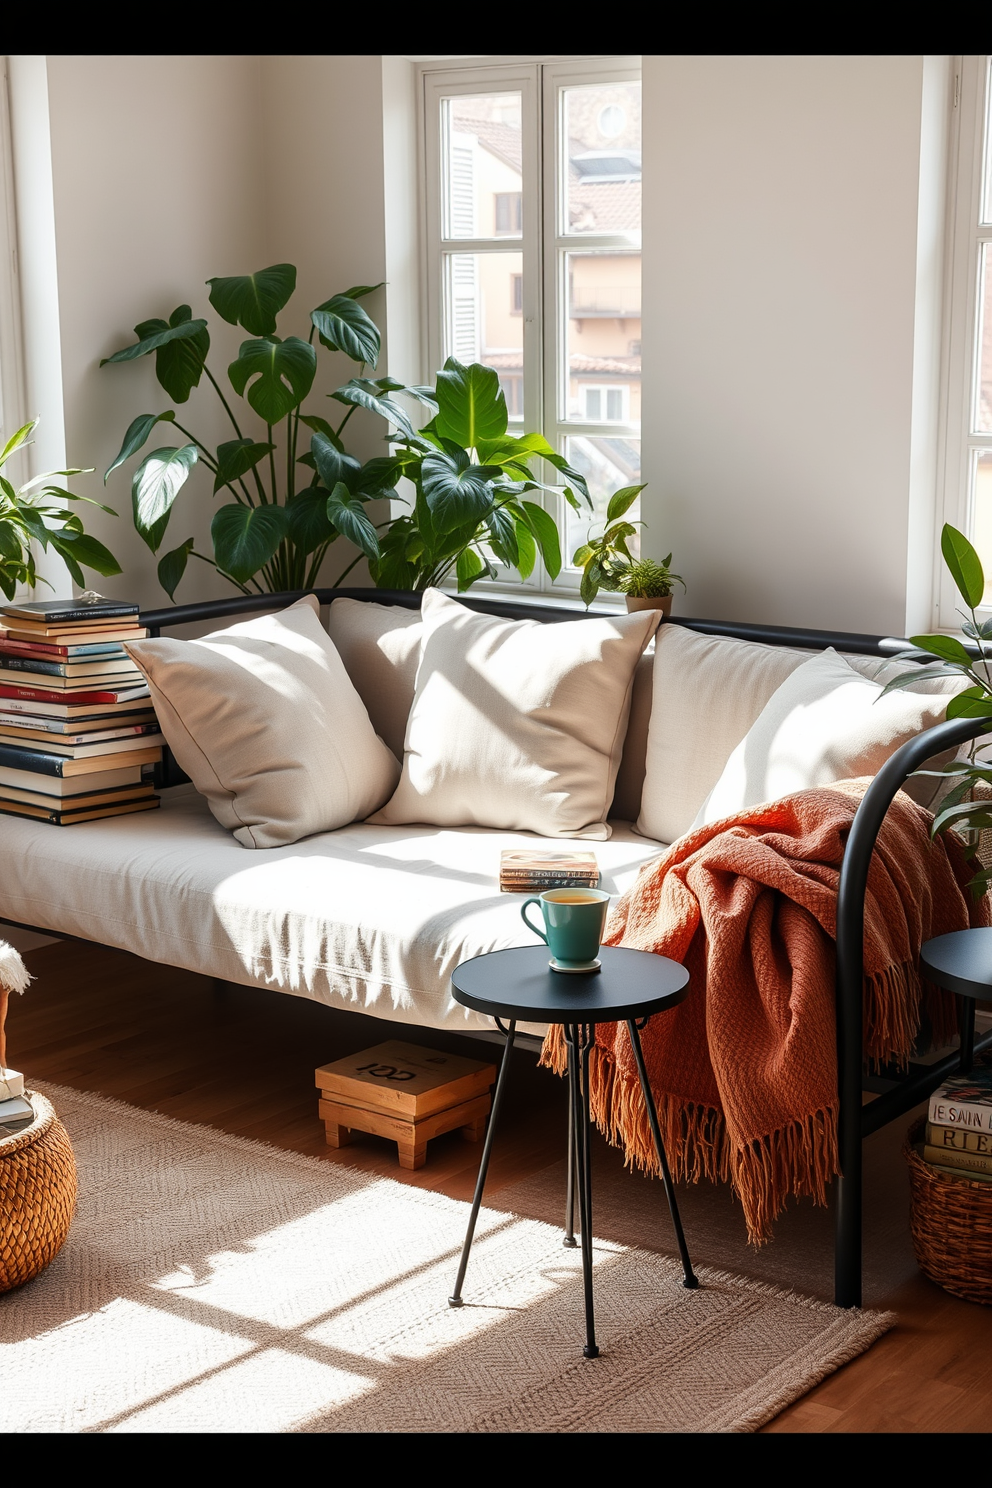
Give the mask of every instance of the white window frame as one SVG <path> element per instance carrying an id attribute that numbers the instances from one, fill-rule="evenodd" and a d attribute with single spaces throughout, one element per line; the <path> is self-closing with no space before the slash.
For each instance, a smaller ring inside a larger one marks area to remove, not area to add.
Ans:
<path id="1" fill-rule="evenodd" d="M 959 630 L 961 601 L 940 557 L 939 531 L 945 521 L 969 534 L 973 531 L 975 467 L 979 453 L 992 450 L 992 433 L 976 434 L 973 419 L 980 374 L 982 311 L 980 276 L 984 248 L 992 255 L 992 200 L 984 202 L 984 168 L 992 143 L 986 139 L 992 59 L 989 55 L 971 55 L 955 59 L 954 116 L 950 145 L 949 177 L 951 185 L 948 267 L 945 298 L 944 383 L 941 445 L 938 457 L 943 500 L 938 503 L 936 622 L 940 629 Z M 992 605 L 983 607 L 983 615 L 992 614 Z"/>
<path id="2" fill-rule="evenodd" d="M 568 436 L 585 435 L 641 440 L 640 425 L 623 421 L 594 421 L 568 416 L 566 354 L 568 323 L 567 251 L 640 251 L 640 238 L 627 234 L 568 233 L 560 185 L 565 181 L 567 143 L 558 111 L 563 107 L 562 87 L 625 81 L 640 77 L 640 56 L 489 59 L 477 65 L 420 64 L 423 106 L 420 125 L 424 215 L 421 235 L 424 271 L 426 382 L 444 364 L 444 261 L 455 252 L 510 252 L 523 255 L 523 419 L 511 418 L 511 428 L 542 432 L 558 450 Z M 521 91 L 521 181 L 523 236 L 500 235 L 477 239 L 443 237 L 442 166 L 444 146 L 438 127 L 442 98 L 513 90 Z M 580 574 L 569 565 L 570 553 L 562 551 L 565 564 L 553 587 L 539 562 L 525 587 L 532 592 L 577 593 Z M 548 495 L 542 502 L 555 518 L 565 542 L 567 508 L 564 499 Z M 480 581 L 474 588 L 522 587 L 508 575 L 505 582 Z M 553 484 L 557 473 L 548 470 L 544 477 Z"/>

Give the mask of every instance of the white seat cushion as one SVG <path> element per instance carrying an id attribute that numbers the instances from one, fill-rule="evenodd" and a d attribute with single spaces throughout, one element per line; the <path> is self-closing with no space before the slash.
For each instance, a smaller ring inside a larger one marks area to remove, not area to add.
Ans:
<path id="1" fill-rule="evenodd" d="M 161 811 L 56 829 L 43 823 L 4 816 L 2 830 L 6 870 L 0 883 L 0 917 L 113 945 L 154 960 L 248 985 L 260 985 L 386 1019 L 460 1031 L 492 1027 L 487 1019 L 453 1002 L 449 976 L 461 961 L 494 949 L 534 943 L 518 913 L 525 897 L 498 892 L 499 852 L 508 847 L 560 849 L 561 842 L 518 832 L 356 824 L 263 853 L 246 854 L 189 785 L 165 791 Z M 594 844 L 606 890 L 619 895 L 631 884 L 640 865 L 663 850 L 618 823 L 611 840 Z"/>

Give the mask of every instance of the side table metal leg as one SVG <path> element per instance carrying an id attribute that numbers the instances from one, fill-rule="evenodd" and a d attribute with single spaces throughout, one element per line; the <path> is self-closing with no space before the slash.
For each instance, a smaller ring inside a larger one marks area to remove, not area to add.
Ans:
<path id="1" fill-rule="evenodd" d="M 598 1357 L 599 1351 L 595 1338 L 592 1263 L 592 1233 L 590 1116 L 589 1101 L 589 1053 L 593 1030 L 590 1025 L 567 1025 L 566 1040 L 569 1046 L 569 1079 L 571 1104 L 574 1115 L 577 1155 L 577 1170 L 586 1336 L 583 1355 L 590 1359 Z"/>
<path id="2" fill-rule="evenodd" d="M 506 1041 L 500 1068 L 494 1100 L 482 1153 L 476 1187 L 454 1289 L 448 1300 L 451 1307 L 463 1306 L 463 1299 L 461 1294 L 486 1179 L 495 1132 L 505 1091 L 516 1027 L 515 1021 L 510 1021 L 506 1034 Z"/>
<path id="3" fill-rule="evenodd" d="M 574 1233 L 575 1201 L 575 1174 L 577 1157 L 575 1135 L 575 1111 L 569 1091 L 568 1110 L 567 1170 L 565 1232 L 563 1246 L 574 1249 L 577 1244 Z M 570 1046 L 568 1055 L 570 1072 L 573 1052 Z"/>
<path id="4" fill-rule="evenodd" d="M 675 1232 L 684 1274 L 683 1286 L 687 1289 L 697 1289 L 699 1284 L 693 1270 L 685 1239 L 674 1188 L 661 1136 L 656 1107 L 647 1074 L 637 1027 L 633 1021 L 628 1021 L 627 1025 L 653 1138 L 661 1169 L 665 1191 Z"/>

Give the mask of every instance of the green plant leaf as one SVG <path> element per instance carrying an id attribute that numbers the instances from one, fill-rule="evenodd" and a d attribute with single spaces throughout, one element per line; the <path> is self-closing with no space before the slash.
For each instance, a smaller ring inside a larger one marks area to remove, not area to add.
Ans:
<path id="1" fill-rule="evenodd" d="M 12 434 L 0 452 L 0 468 L 4 464 L 11 454 L 27 442 L 30 435 L 37 426 L 39 420 L 35 419 L 31 422 L 22 426 Z"/>
<path id="2" fill-rule="evenodd" d="M 948 721 L 958 718 L 969 718 L 992 717 L 992 697 L 984 688 L 972 687 L 950 697 L 945 715 Z"/>
<path id="3" fill-rule="evenodd" d="M 312 385 L 316 369 L 316 354 L 314 348 L 300 339 L 292 336 L 283 341 L 276 337 L 269 337 L 244 342 L 240 348 L 238 359 L 228 367 L 228 375 L 235 389 L 267 424 L 276 424 L 306 397 Z M 251 379 L 251 386 L 244 392 Z"/>
<path id="4" fill-rule="evenodd" d="M 879 697 L 885 696 L 887 693 L 905 689 L 929 677 L 946 676 L 961 676 L 960 671 L 956 668 L 947 666 L 938 668 L 928 667 L 921 667 L 914 670 L 899 674 L 885 684 Z"/>
<path id="5" fill-rule="evenodd" d="M 236 503 L 221 507 L 215 514 L 211 524 L 211 534 L 218 567 L 240 584 L 245 584 L 273 557 L 288 531 L 289 517 L 286 508 L 270 504 L 253 508 Z"/>
<path id="6" fill-rule="evenodd" d="M 537 558 L 537 546 L 536 541 L 530 529 L 522 519 L 516 519 L 515 523 L 518 555 L 516 565 L 522 581 L 527 581 L 534 569 Z"/>
<path id="7" fill-rule="evenodd" d="M 319 335 L 321 342 L 328 350 L 340 350 L 352 360 L 376 368 L 380 350 L 380 334 L 374 322 L 351 295 L 336 295 L 311 312 L 311 320 Z"/>
<path id="8" fill-rule="evenodd" d="M 437 398 L 439 410 L 436 420 L 438 434 L 467 450 L 501 439 L 505 435 L 508 421 L 505 400 L 497 374 L 493 369 L 477 364 L 464 366 L 453 358 L 448 358 L 442 371 L 437 374 Z"/>
<path id="9" fill-rule="evenodd" d="M 65 559 L 71 558 L 78 564 L 92 569 L 103 576 L 113 576 L 122 573 L 120 565 L 106 547 L 95 538 L 90 535 L 78 530 L 71 529 L 66 526 L 60 532 L 50 531 L 50 543 Z"/>
<path id="10" fill-rule="evenodd" d="M 157 566 L 157 573 L 160 584 L 173 601 L 175 596 L 175 591 L 185 572 L 189 556 L 194 546 L 194 539 L 191 537 L 178 547 L 162 557 Z"/>
<path id="11" fill-rule="evenodd" d="M 423 458 L 421 479 L 424 497 L 438 531 L 446 534 L 469 520 L 477 523 L 486 518 L 493 505 L 491 482 L 499 473 L 498 467 L 475 466 L 463 449 L 454 454 L 439 451 Z"/>
<path id="12" fill-rule="evenodd" d="M 580 595 L 587 608 L 596 597 L 602 578 L 602 570 L 600 564 L 595 560 L 588 562 L 584 569 L 580 583 Z"/>
<path id="13" fill-rule="evenodd" d="M 43 549 L 47 549 L 49 536 L 49 531 L 40 512 L 29 506 L 21 506 L 18 511 L 18 516 L 22 524 L 30 533 L 32 537 L 40 543 Z"/>
<path id="14" fill-rule="evenodd" d="M 390 379 L 374 380 L 355 378 L 328 396 L 343 404 L 361 407 L 378 414 L 392 423 L 408 438 L 414 438 L 417 432 L 405 411 L 389 394 L 389 388 L 384 386 Z"/>
<path id="15" fill-rule="evenodd" d="M 969 608 L 974 609 L 982 602 L 985 586 L 984 576 L 981 562 L 976 551 L 965 535 L 949 524 L 944 523 L 941 536 L 941 551 L 948 568 L 959 592 Z"/>
<path id="16" fill-rule="evenodd" d="M 356 300 L 373 292 L 384 286 L 385 281 L 381 281 L 374 285 L 363 285 L 355 286 L 343 292 L 344 297 Z"/>
<path id="17" fill-rule="evenodd" d="M 489 567 L 473 548 L 465 548 L 458 555 L 456 563 L 457 589 L 459 593 L 466 592 L 477 579 L 490 573 Z"/>
<path id="18" fill-rule="evenodd" d="M 507 566 L 516 567 L 520 555 L 516 523 L 511 514 L 501 508 L 495 508 L 486 519 L 492 547 L 500 561 Z"/>
<path id="19" fill-rule="evenodd" d="M 931 831 L 933 836 L 948 826 L 953 825 L 959 830 L 985 830 L 992 827 L 992 813 L 988 802 L 975 802 L 969 801 L 941 809 L 937 814 L 932 825 Z"/>
<path id="20" fill-rule="evenodd" d="M 274 334 L 276 327 L 276 317 L 291 297 L 296 287 L 297 270 L 292 264 L 276 264 L 250 275 L 208 279 L 210 287 L 209 301 L 225 321 L 231 324 L 239 324 L 253 336 L 268 337 Z"/>
<path id="21" fill-rule="evenodd" d="M 357 493 L 369 498 L 380 497 L 392 494 L 396 484 L 403 474 L 403 463 L 398 459 L 391 456 L 375 457 L 362 466 L 353 489 Z"/>
<path id="22" fill-rule="evenodd" d="M 100 366 L 132 360 L 149 354 L 174 341 L 195 338 L 207 331 L 206 320 L 198 319 L 179 322 L 173 326 L 162 320 L 145 321 L 134 328 L 139 338 L 137 342 L 101 360 Z"/>
<path id="23" fill-rule="evenodd" d="M 313 431 L 322 433 L 333 445 L 337 450 L 343 452 L 344 446 L 328 421 L 320 416 L 301 414 L 299 420 Z"/>
<path id="24" fill-rule="evenodd" d="M 247 438 L 241 438 L 223 443 L 217 447 L 217 461 L 218 469 L 214 480 L 213 489 L 214 495 L 224 486 L 236 480 L 250 470 L 276 446 L 265 442 L 255 442 Z"/>
<path id="25" fill-rule="evenodd" d="M 23 547 L 23 541 L 20 530 L 10 519 L 0 519 L 0 554 L 9 560 L 17 562 L 22 561 Z"/>
<path id="26" fill-rule="evenodd" d="M 606 517 L 607 524 L 611 523 L 626 513 L 637 499 L 645 486 L 641 484 L 622 488 L 614 493 L 611 497 L 608 505 Z"/>
<path id="27" fill-rule="evenodd" d="M 186 402 L 193 387 L 199 384 L 210 345 L 209 334 L 205 327 L 192 336 L 172 340 L 159 347 L 156 353 L 156 377 L 171 398 L 180 403 Z M 170 315 L 169 327 L 176 327 L 191 322 L 191 308 L 187 305 L 181 305 Z"/>
<path id="28" fill-rule="evenodd" d="M 361 465 L 355 458 L 342 452 L 324 434 L 316 433 L 311 438 L 311 452 L 316 470 L 328 491 L 333 491 L 337 483 L 342 483 L 350 490 L 355 488 L 361 473 Z"/>
<path id="29" fill-rule="evenodd" d="M 973 664 L 972 658 L 961 642 L 954 637 L 941 634 L 909 637 L 911 644 L 918 649 L 945 660 L 967 668 Z"/>
<path id="30" fill-rule="evenodd" d="M 333 541 L 339 534 L 327 514 L 328 493 L 324 487 L 309 486 L 294 495 L 288 503 L 286 509 L 289 515 L 288 535 L 293 543 L 306 554 L 313 552 L 323 544 Z"/>
<path id="31" fill-rule="evenodd" d="M 343 482 L 339 482 L 333 489 L 326 503 L 328 517 L 340 533 L 346 537 L 370 558 L 377 559 L 380 554 L 378 538 L 374 527 L 365 510 L 361 499 L 351 493 Z"/>
<path id="32" fill-rule="evenodd" d="M 553 518 L 542 508 L 530 502 L 522 501 L 521 505 L 529 525 L 536 539 L 541 552 L 545 567 L 553 582 L 561 571 L 561 554 L 558 530 Z"/>
<path id="33" fill-rule="evenodd" d="M 132 502 L 135 527 L 152 551 L 157 551 L 166 527 L 173 503 L 197 460 L 196 445 L 188 444 L 181 447 L 163 447 L 149 454 L 135 472 L 132 483 Z"/>
<path id="34" fill-rule="evenodd" d="M 155 424 L 161 421 L 174 421 L 175 415 L 171 409 L 159 414 L 144 414 L 137 417 L 128 427 L 120 451 L 105 472 L 104 479 L 105 485 L 110 474 L 141 448 L 146 442 Z"/>

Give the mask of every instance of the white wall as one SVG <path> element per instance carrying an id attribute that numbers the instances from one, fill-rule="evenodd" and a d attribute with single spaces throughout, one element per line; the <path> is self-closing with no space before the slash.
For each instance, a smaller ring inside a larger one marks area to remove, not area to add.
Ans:
<path id="1" fill-rule="evenodd" d="M 690 590 L 680 607 L 689 614 L 901 634 L 906 621 L 918 240 L 924 59 L 920 57 L 651 57 L 644 58 L 644 468 L 648 551 L 663 556 L 670 548 Z"/>

